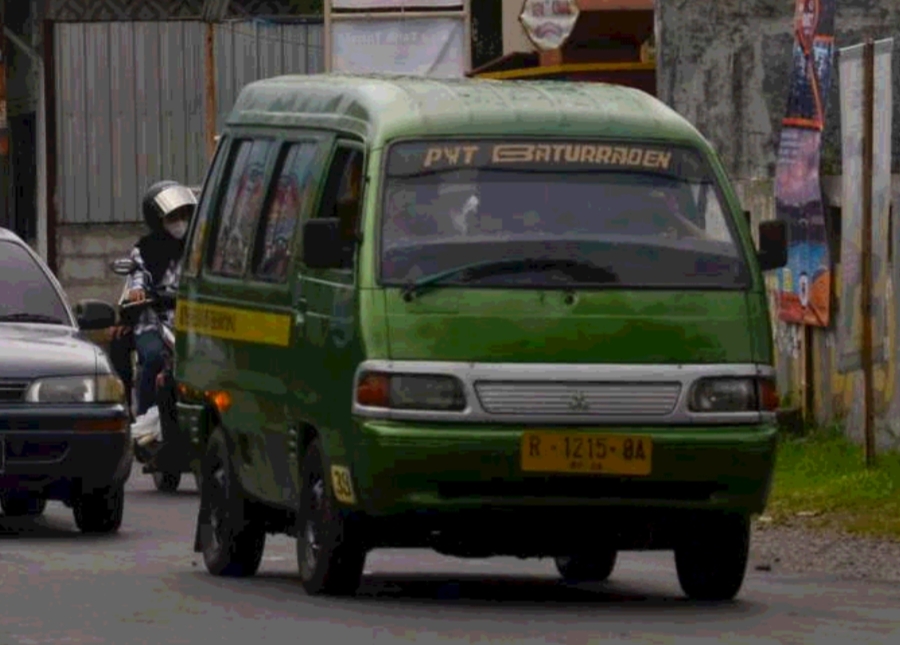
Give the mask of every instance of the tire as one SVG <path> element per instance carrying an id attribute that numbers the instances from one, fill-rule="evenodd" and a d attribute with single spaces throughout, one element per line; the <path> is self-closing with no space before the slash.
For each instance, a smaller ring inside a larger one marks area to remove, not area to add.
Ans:
<path id="1" fill-rule="evenodd" d="M 7 517 L 35 517 L 43 514 L 47 503 L 46 499 L 30 495 L 3 495 L 0 499 L 0 507 L 3 513 Z"/>
<path id="2" fill-rule="evenodd" d="M 307 449 L 302 465 L 300 526 L 296 543 L 298 564 L 302 585 L 309 595 L 347 596 L 355 594 L 360 584 L 367 554 L 367 549 L 362 541 L 358 525 L 344 518 L 337 508 L 330 480 L 325 474 L 324 456 L 320 441 L 317 437 Z"/>
<path id="3" fill-rule="evenodd" d="M 678 577 L 683 592 L 691 599 L 716 602 L 729 601 L 735 598 L 742 587 L 748 562 L 750 539 L 750 522 L 748 516 L 722 514 L 700 524 L 694 533 L 675 549 L 675 560 Z"/>
<path id="4" fill-rule="evenodd" d="M 165 493 L 173 493 L 177 491 L 180 485 L 182 476 L 181 473 L 163 472 L 157 471 L 152 473 L 154 484 L 157 491 Z"/>
<path id="5" fill-rule="evenodd" d="M 589 556 L 583 555 L 560 557 L 555 557 L 555 564 L 558 571 L 566 582 L 602 582 L 608 580 L 615 568 L 617 557 L 617 550 L 605 550 Z"/>
<path id="6" fill-rule="evenodd" d="M 83 495 L 74 501 L 73 508 L 76 524 L 83 534 L 114 534 L 120 529 L 123 517 L 125 492 L 123 483 L 104 490 Z"/>
<path id="7" fill-rule="evenodd" d="M 224 435 L 221 430 L 217 430 L 210 436 L 203 464 L 200 513 L 199 517 L 201 549 L 205 567 L 210 574 L 221 577 L 249 577 L 255 575 L 261 563 L 265 545 L 266 534 L 263 523 L 254 521 L 251 504 L 241 492 L 229 456 Z"/>

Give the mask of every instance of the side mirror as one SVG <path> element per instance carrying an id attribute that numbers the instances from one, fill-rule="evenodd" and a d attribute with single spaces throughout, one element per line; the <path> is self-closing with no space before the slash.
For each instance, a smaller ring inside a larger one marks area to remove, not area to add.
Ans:
<path id="1" fill-rule="evenodd" d="M 303 229 L 303 262 L 308 268 L 317 269 L 331 269 L 342 268 L 345 257 L 345 241 L 341 235 L 340 220 L 336 218 L 320 218 L 307 221 Z"/>
<path id="2" fill-rule="evenodd" d="M 760 266 L 763 271 L 768 271 L 782 268 L 787 265 L 788 253 L 787 226 L 784 221 L 775 220 L 759 223 L 759 245 L 758 258 Z"/>
<path id="3" fill-rule="evenodd" d="M 78 303 L 75 308 L 75 313 L 78 323 L 80 329 L 87 331 L 100 330 L 115 326 L 117 321 L 116 309 L 106 302 L 95 300 L 86 300 Z"/>
<path id="4" fill-rule="evenodd" d="M 127 258 L 120 258 L 113 261 L 110 265 L 111 270 L 118 275 L 128 275 L 133 272 L 136 267 L 136 263 L 130 258 L 126 257 Z"/>

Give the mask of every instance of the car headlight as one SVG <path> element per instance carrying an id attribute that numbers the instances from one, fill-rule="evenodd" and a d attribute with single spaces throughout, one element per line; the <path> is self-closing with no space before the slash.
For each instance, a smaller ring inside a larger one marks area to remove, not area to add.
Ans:
<path id="1" fill-rule="evenodd" d="M 711 378 L 698 381 L 693 387 L 689 402 L 690 411 L 702 413 L 775 411 L 778 406 L 778 398 L 774 380 L 765 378 Z"/>
<path id="2" fill-rule="evenodd" d="M 392 374 L 369 372 L 362 375 L 357 385 L 356 396 L 357 403 L 361 406 L 407 410 L 463 411 L 466 407 L 466 399 L 461 382 L 455 377 L 443 375 L 407 374 Z"/>
<path id="3" fill-rule="evenodd" d="M 123 403 L 125 399 L 125 389 L 122 382 L 117 376 L 110 374 L 95 376 L 56 377 L 37 380 L 31 384 L 26 392 L 25 401 L 32 403 L 63 404 L 74 403 Z"/>

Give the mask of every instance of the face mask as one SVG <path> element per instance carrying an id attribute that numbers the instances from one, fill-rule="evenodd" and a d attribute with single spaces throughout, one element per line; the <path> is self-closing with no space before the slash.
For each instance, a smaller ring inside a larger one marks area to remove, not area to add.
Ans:
<path id="1" fill-rule="evenodd" d="M 183 239 L 186 234 L 188 226 L 187 222 L 183 220 L 181 220 L 174 222 L 165 224 L 165 230 L 173 237 L 179 240 Z"/>

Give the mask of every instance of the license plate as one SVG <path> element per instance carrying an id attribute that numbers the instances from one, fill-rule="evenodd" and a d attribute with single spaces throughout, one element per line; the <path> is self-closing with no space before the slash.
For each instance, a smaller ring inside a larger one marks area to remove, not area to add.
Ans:
<path id="1" fill-rule="evenodd" d="M 587 473 L 634 476 L 644 476 L 652 473 L 652 439 L 643 436 L 599 435 L 583 433 L 539 432 L 525 432 L 522 438 L 521 451 L 521 468 L 526 472 L 563 473 Z"/>

